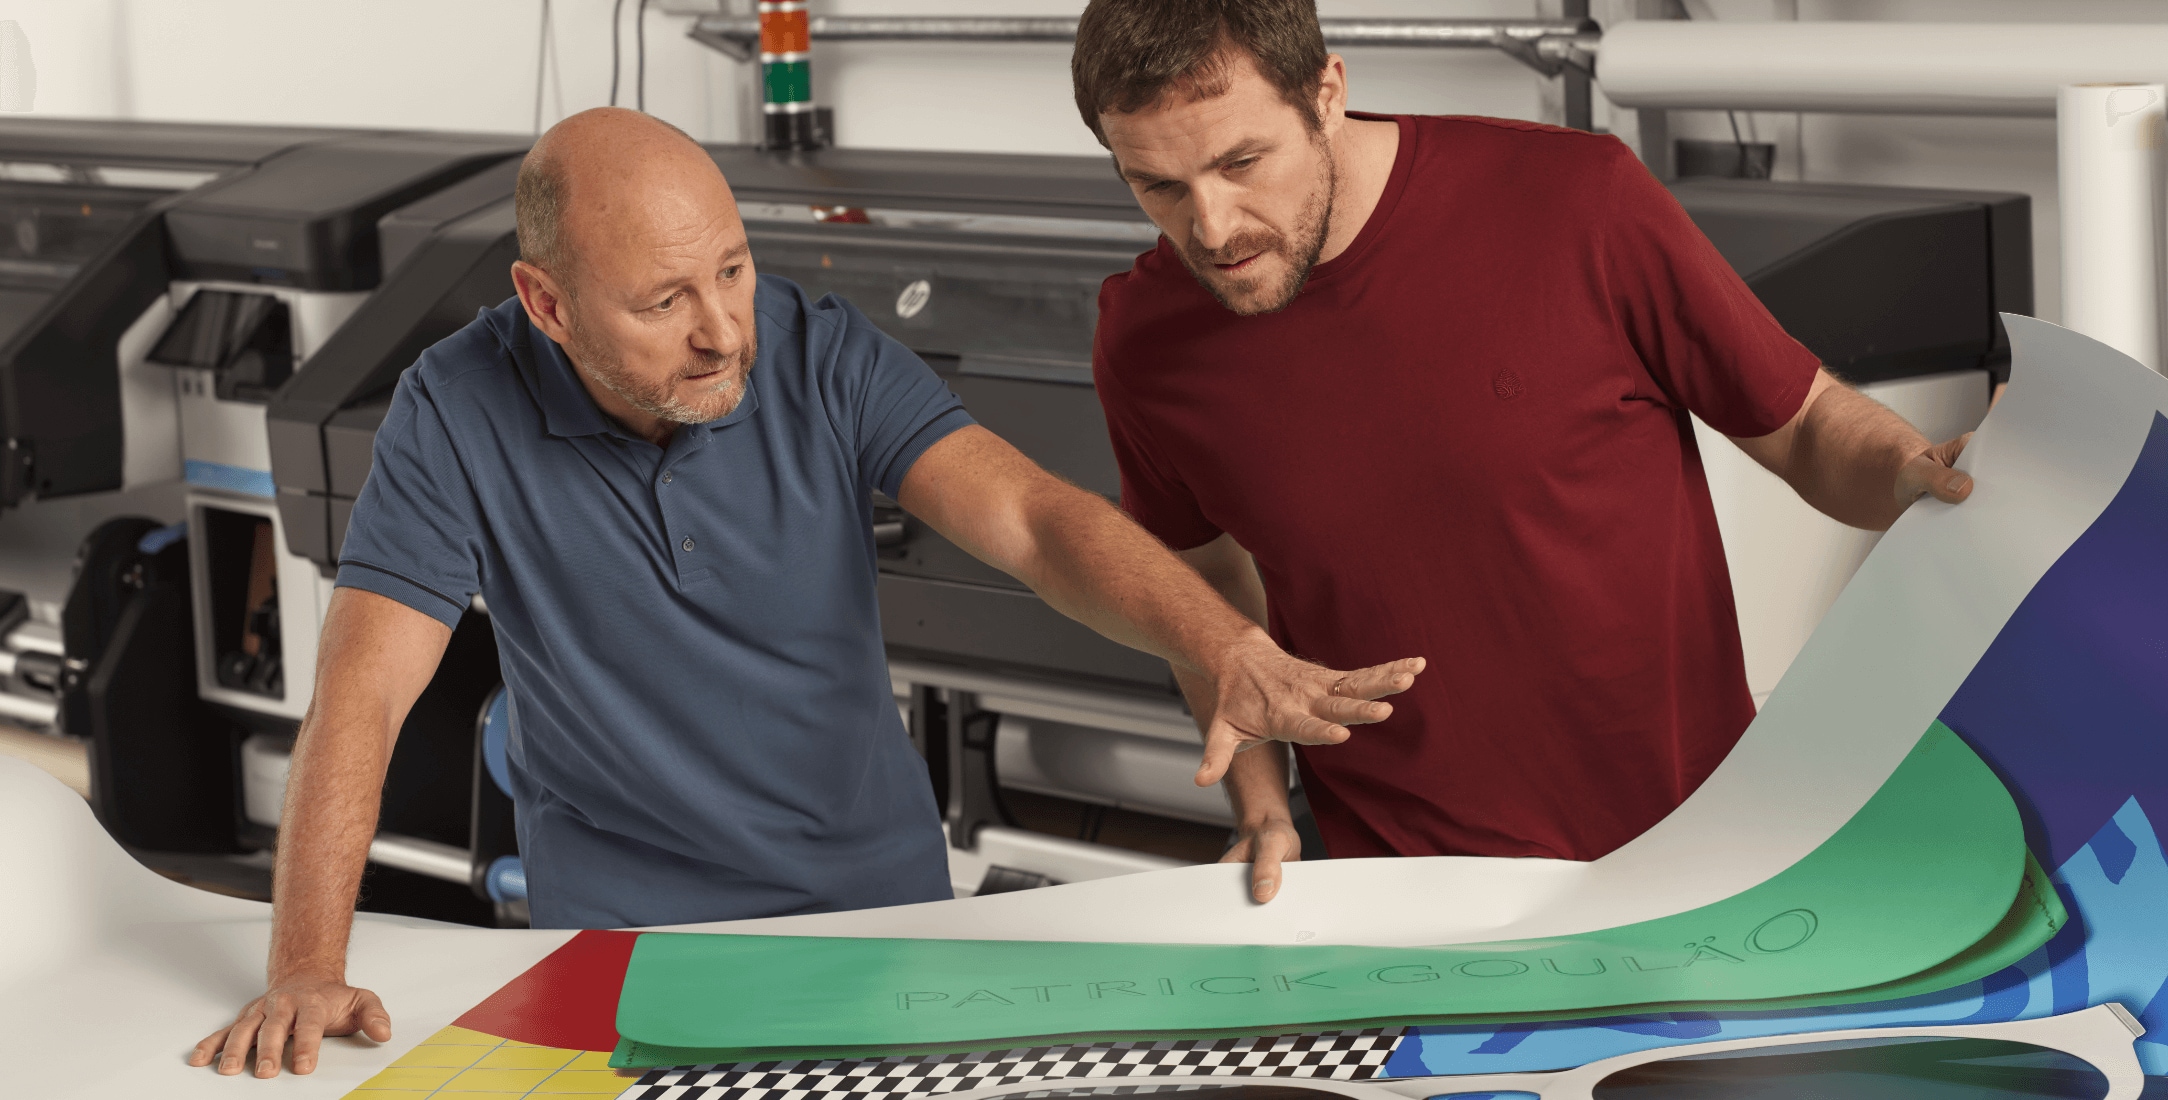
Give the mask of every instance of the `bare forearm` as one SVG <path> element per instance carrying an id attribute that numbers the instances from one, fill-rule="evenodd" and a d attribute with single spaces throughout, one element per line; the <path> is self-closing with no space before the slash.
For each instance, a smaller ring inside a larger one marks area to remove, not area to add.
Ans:
<path id="1" fill-rule="evenodd" d="M 927 449 L 906 474 L 896 497 L 906 509 L 975 557 L 1025 582 L 1053 607 L 1120 643 L 1160 656 L 1180 670 L 1201 673 L 1211 682 L 1216 700 L 1196 781 L 1200 787 L 1218 782 L 1239 746 L 1254 740 L 1337 745 L 1352 735 L 1348 726 L 1381 721 L 1392 712 L 1379 698 L 1406 690 L 1424 667 L 1420 656 L 1343 673 L 1285 654 L 1257 623 L 1243 615 L 1193 569 L 1104 500 L 1053 477 L 990 432 L 974 425 L 959 429 Z"/>
<path id="2" fill-rule="evenodd" d="M 1857 391 L 1841 385 L 1828 387 L 1815 400 L 1797 427 L 1782 474 L 1806 502 L 1842 523 L 1872 530 L 1887 529 L 1911 502 L 1897 492 L 1899 474 L 1908 462 L 1929 449 L 1930 441 L 1897 414 Z"/>
<path id="3" fill-rule="evenodd" d="M 1239 827 L 1252 826 L 1271 816 L 1289 817 L 1286 749 L 1278 742 L 1250 747 L 1233 758 L 1222 784 Z M 1209 585 L 1249 620 L 1263 626 L 1267 621 L 1268 602 L 1253 561 L 1229 536 L 1223 535 L 1212 543 L 1180 554 L 1184 561 L 1196 568 Z M 1172 665 L 1173 674 L 1201 732 L 1210 729 L 1217 703 L 1210 683 L 1200 674 Z"/>
<path id="4" fill-rule="evenodd" d="M 312 709 L 297 739 L 283 814 L 274 875 L 274 933 L 269 962 L 270 979 L 274 984 L 297 975 L 343 981 L 347 942 L 360 881 L 375 830 L 390 741 L 382 715 L 369 715 L 364 708 L 336 704 Z"/>
<path id="5" fill-rule="evenodd" d="M 969 425 L 938 442 L 916 461 L 899 490 L 899 503 L 968 552 L 1024 582 L 1053 607 L 1117 642 L 1167 659 L 1177 665 L 1200 669 L 1245 634 L 1269 645 L 1262 631 L 1242 618 L 1189 567 L 1107 501 L 1051 475 L 984 428 Z"/>
<path id="6" fill-rule="evenodd" d="M 359 885 L 376 827 L 384 777 L 399 731 L 412 704 L 430 678 L 451 632 L 440 624 L 378 595 L 342 588 L 334 594 L 321 638 L 315 695 L 295 741 L 274 869 L 274 927 L 268 969 L 273 986 L 296 976 L 343 982 L 347 943 Z"/>
<path id="7" fill-rule="evenodd" d="M 1041 501 L 1030 520 L 1034 549 L 1021 577 L 1051 605 L 1117 642 L 1166 658 L 1179 670 L 1204 670 L 1214 655 L 1245 635 L 1263 640 L 1263 631 L 1238 611 L 1191 568 L 1101 498 L 1063 485 L 1063 492 Z"/>
<path id="8" fill-rule="evenodd" d="M 1289 793 L 1289 749 L 1281 742 L 1268 742 L 1252 746 L 1234 757 L 1222 782 L 1239 829 L 1252 829 L 1269 821 L 1291 820 Z"/>

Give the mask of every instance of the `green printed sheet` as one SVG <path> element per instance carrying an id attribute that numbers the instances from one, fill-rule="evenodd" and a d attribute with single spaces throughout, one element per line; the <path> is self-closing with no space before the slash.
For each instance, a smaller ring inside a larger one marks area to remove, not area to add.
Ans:
<path id="1" fill-rule="evenodd" d="M 1783 872 L 1724 901 L 1645 922 L 1554 940 L 1407 948 L 1295 945 L 1255 946 L 645 934 L 634 949 L 619 1007 L 617 1066 L 670 1065 L 991 1049 L 1048 1043 L 1257 1035 L 1383 1024 L 1509 1022 L 1689 1008 L 1771 1010 L 1887 999 L 1948 988 L 1993 972 L 2043 944 L 2066 919 L 2054 892 L 2026 850 L 2017 810 L 2000 782 L 1960 739 L 1937 722 L 1872 798 L 1824 843 Z"/>

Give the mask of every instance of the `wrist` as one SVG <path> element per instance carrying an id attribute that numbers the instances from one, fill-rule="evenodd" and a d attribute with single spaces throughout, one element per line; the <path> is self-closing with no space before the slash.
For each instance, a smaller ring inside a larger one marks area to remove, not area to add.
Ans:
<path id="1" fill-rule="evenodd" d="M 321 971 L 301 970 L 297 971 L 275 972 L 268 980 L 265 988 L 273 990 L 289 987 L 334 986 L 342 986 L 347 984 L 343 974 Z"/>
<path id="2" fill-rule="evenodd" d="M 1247 619 L 1240 619 L 1240 625 L 1212 646 L 1207 648 L 1202 660 L 1193 662 L 1199 672 L 1217 683 L 1233 670 L 1255 659 L 1260 654 L 1277 655 L 1281 652 L 1266 631 Z"/>
<path id="3" fill-rule="evenodd" d="M 275 961 L 268 969 L 269 985 L 273 987 L 298 982 L 319 982 L 333 984 L 345 984 L 344 962 L 321 959 L 306 959 L 289 961 Z"/>
<path id="4" fill-rule="evenodd" d="M 1288 805 L 1288 782 L 1284 771 L 1279 776 L 1267 775 L 1252 783 L 1227 783 L 1227 807 L 1234 810 L 1234 825 L 1245 833 L 1252 833 L 1271 824 L 1294 824 L 1294 809 Z M 1229 779 L 1235 778 L 1229 769 Z M 1276 784 L 1269 779 L 1279 779 Z"/>

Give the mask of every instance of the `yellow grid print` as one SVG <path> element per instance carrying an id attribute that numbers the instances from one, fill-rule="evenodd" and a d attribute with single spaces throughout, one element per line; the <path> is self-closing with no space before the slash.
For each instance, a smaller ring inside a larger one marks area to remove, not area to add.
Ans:
<path id="1" fill-rule="evenodd" d="M 615 1098 L 637 1082 L 635 1077 L 621 1076 L 607 1065 L 609 1053 L 535 1046 L 449 1025 L 348 1094 L 347 1100 L 452 1100 L 459 1097 L 529 1097 L 562 1100 Z"/>

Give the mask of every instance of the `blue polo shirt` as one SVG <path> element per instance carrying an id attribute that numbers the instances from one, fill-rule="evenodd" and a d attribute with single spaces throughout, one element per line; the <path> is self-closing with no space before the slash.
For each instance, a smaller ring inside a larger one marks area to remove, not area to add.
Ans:
<path id="1" fill-rule="evenodd" d="M 943 838 L 924 763 L 912 748 L 892 698 L 878 616 L 869 491 L 895 496 L 908 468 L 934 442 L 971 421 L 958 400 L 922 361 L 837 297 L 813 301 L 792 281 L 762 275 L 755 298 L 759 354 L 739 407 L 722 420 L 678 429 L 666 450 L 623 430 L 592 401 L 560 347 L 532 327 L 515 297 L 429 349 L 401 376 L 346 536 L 336 583 L 389 597 L 452 626 L 479 591 L 489 607 L 514 717 L 508 755 L 533 921 L 537 927 L 624 927 L 840 910 L 951 898 Z"/>

